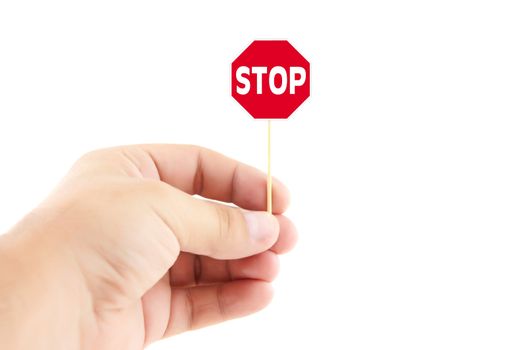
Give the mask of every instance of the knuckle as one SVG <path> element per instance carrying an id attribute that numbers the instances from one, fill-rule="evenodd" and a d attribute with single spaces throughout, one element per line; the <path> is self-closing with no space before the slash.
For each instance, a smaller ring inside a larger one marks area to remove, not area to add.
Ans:
<path id="1" fill-rule="evenodd" d="M 184 145 L 184 146 L 189 153 L 189 154 L 193 154 L 206 156 L 212 154 L 216 154 L 216 152 L 212 150 L 212 149 L 197 145 L 191 144 L 186 144 L 188 145 Z"/>
<path id="2" fill-rule="evenodd" d="M 124 152 L 139 153 L 135 150 L 139 147 L 135 146 L 117 146 L 119 147 L 102 148 L 89 151 L 85 153 L 80 157 L 78 161 L 104 161 L 109 160 L 114 161 Z"/>
<path id="3" fill-rule="evenodd" d="M 221 205 L 215 205 L 215 210 L 218 222 L 217 227 L 217 233 L 214 241 L 212 246 L 219 246 L 222 244 L 228 244 L 239 239 L 241 227 L 241 224 L 239 218 L 240 213 L 236 209 Z M 213 251 L 214 247 L 211 247 Z"/>
<path id="4" fill-rule="evenodd" d="M 193 144 L 188 144 L 183 146 L 187 147 L 190 150 L 194 152 L 198 152 L 205 151 L 203 152 L 209 151 L 209 149 L 205 147 Z"/>
<path id="5" fill-rule="evenodd" d="M 115 163 L 115 154 L 114 149 L 108 148 L 103 149 L 99 149 L 90 151 L 84 154 L 74 163 L 73 168 L 76 169 L 96 168 L 106 164 L 110 164 Z"/>
<path id="6" fill-rule="evenodd" d="M 224 206 L 219 205 L 215 205 L 216 212 L 218 223 L 217 240 L 222 241 L 227 239 L 231 236 L 230 232 L 232 231 L 233 219 L 232 210 Z"/>
<path id="7" fill-rule="evenodd" d="M 78 161 L 80 162 L 85 161 L 91 161 L 97 159 L 104 158 L 109 153 L 110 149 L 106 148 L 102 149 L 98 149 L 89 151 L 85 153 L 80 157 Z"/>

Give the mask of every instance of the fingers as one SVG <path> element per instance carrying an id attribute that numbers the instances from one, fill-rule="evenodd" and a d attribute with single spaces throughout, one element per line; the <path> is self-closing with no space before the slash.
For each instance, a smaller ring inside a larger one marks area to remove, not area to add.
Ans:
<path id="1" fill-rule="evenodd" d="M 276 217 L 265 212 L 251 211 L 242 211 L 238 208 L 228 206 L 213 202 L 200 200 L 161 182 L 153 181 L 147 185 L 147 194 L 142 196 L 149 204 L 155 213 L 177 237 L 181 251 L 221 259 L 237 259 L 260 253 L 272 247 L 278 239 L 279 231 L 279 225 Z"/>
<path id="2" fill-rule="evenodd" d="M 173 286 L 192 286 L 204 284 L 221 283 L 237 279 L 257 279 L 269 282 L 274 280 L 277 275 L 279 265 L 279 261 L 276 254 L 282 254 L 287 252 L 293 248 L 297 240 L 297 232 L 292 222 L 287 218 L 283 216 L 276 216 L 280 225 L 280 231 L 278 241 L 267 251 L 247 258 L 232 260 L 219 260 L 204 256 L 200 256 L 188 253 L 181 253 L 170 272 L 170 281 Z"/>
<path id="3" fill-rule="evenodd" d="M 260 280 L 270 282 L 274 280 L 278 273 L 279 267 L 279 260 L 276 254 L 270 251 L 265 252 L 246 258 L 234 260 L 217 260 L 212 258 L 185 253 L 181 253 L 173 267 L 170 270 L 170 285 L 177 287 L 187 287 L 228 282 L 235 280 L 249 279 Z"/>
<path id="4" fill-rule="evenodd" d="M 266 174 L 252 167 L 236 161 L 211 150 L 194 146 L 184 145 L 145 145 L 125 150 L 127 154 L 137 153 L 141 150 L 146 153 L 148 157 L 137 155 L 128 157 L 139 163 L 138 167 L 144 174 L 149 168 L 145 163 L 154 163 L 161 180 L 189 194 L 197 194 L 207 198 L 227 202 L 231 202 L 245 209 L 262 211 L 266 210 Z M 278 215 L 285 211 L 289 202 L 289 193 L 287 188 L 276 178 L 273 182 L 273 212 Z"/>
<path id="5" fill-rule="evenodd" d="M 298 238 L 298 233 L 296 228 L 292 221 L 286 217 L 282 215 L 275 216 L 278 221 L 280 228 L 279 238 L 270 250 L 278 254 L 283 254 L 288 252 L 293 249 L 297 242 Z"/>
<path id="6" fill-rule="evenodd" d="M 171 313 L 165 335 L 167 337 L 186 331 L 200 328 L 217 323 L 251 314 L 264 308 L 270 301 L 272 297 L 272 288 L 270 284 L 262 281 L 246 280 L 239 280 L 218 285 L 194 287 L 192 288 L 179 288 L 173 289 L 171 304 Z"/>

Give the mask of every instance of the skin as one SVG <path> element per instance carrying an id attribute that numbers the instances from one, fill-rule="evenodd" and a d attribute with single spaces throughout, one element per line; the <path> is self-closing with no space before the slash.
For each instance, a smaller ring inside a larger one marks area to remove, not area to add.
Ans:
<path id="1" fill-rule="evenodd" d="M 278 180 L 273 181 L 273 216 L 264 212 L 266 204 L 266 176 L 259 171 L 207 149 L 184 145 L 143 145 L 122 147 L 92 152 L 82 157 L 48 198 L 5 235 L 0 236 L 0 338 L 4 349 L 141 349 L 152 342 L 184 332 L 253 313 L 265 307 L 272 298 L 271 282 L 278 272 L 278 255 L 289 251 L 296 243 L 297 233 L 292 222 L 282 215 L 288 204 L 288 191 Z"/>

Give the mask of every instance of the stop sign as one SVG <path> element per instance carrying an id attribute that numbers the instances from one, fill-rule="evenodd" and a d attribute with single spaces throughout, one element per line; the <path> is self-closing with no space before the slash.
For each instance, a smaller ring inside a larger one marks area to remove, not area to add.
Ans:
<path id="1" fill-rule="evenodd" d="M 310 64 L 287 40 L 255 40 L 232 62 L 231 94 L 255 119 L 286 119 L 310 96 Z"/>

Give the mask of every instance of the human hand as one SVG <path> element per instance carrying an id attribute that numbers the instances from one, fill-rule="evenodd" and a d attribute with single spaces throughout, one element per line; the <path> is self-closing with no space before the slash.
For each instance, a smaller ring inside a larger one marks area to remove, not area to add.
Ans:
<path id="1" fill-rule="evenodd" d="M 272 295 L 270 282 L 275 278 L 278 268 L 278 255 L 294 247 L 297 235 L 293 224 L 282 215 L 288 203 L 288 192 L 280 182 L 274 181 L 273 196 L 274 216 L 265 213 L 266 180 L 264 174 L 255 169 L 203 148 L 181 145 L 145 145 L 124 147 L 92 152 L 81 158 L 54 192 L 37 208 L 0 240 L 0 339 L 7 339 L 8 349 L 76 349 L 141 349 L 151 342 L 183 332 L 252 313 L 266 306 Z M 195 194 L 222 202 L 231 202 L 243 209 L 191 196 Z"/>

